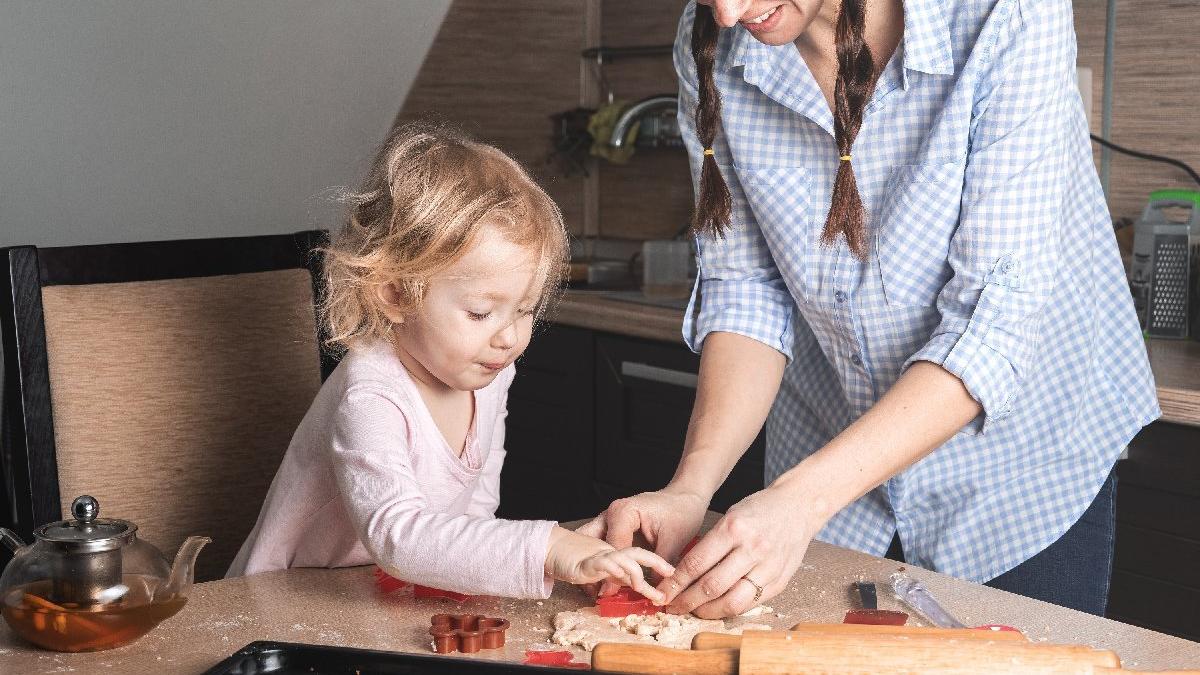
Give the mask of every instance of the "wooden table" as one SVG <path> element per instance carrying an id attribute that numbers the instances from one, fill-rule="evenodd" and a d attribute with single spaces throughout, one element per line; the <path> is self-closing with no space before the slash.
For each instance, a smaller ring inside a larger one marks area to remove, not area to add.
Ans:
<path id="1" fill-rule="evenodd" d="M 551 319 L 556 322 L 579 327 L 681 344 L 683 313 L 679 310 L 605 298 L 593 292 L 568 292 Z M 1200 341 L 1153 339 L 1147 343 L 1152 369 L 1156 380 L 1159 402 L 1163 412 L 1161 421 L 1200 426 Z"/>
<path id="2" fill-rule="evenodd" d="M 547 647 L 555 613 L 591 604 L 591 600 L 575 587 L 560 583 L 547 601 L 476 598 L 461 605 L 445 600 L 417 600 L 405 592 L 383 597 L 374 591 L 372 567 L 333 569 L 299 569 L 197 584 L 185 609 L 134 644 L 106 652 L 65 654 L 42 651 L 19 641 L 4 624 L 0 624 L 0 673 L 201 673 L 246 644 L 256 640 L 288 641 L 430 654 L 428 629 L 430 615 L 448 610 L 507 617 L 512 623 L 504 649 L 481 652 L 473 658 L 521 662 L 528 647 Z M 931 590 L 951 612 L 968 624 L 1001 623 L 1018 627 L 1033 641 L 1079 643 L 1116 650 L 1128 669 L 1200 668 L 1200 644 L 1070 610 L 819 542 L 813 542 L 802 566 L 785 592 L 766 603 L 776 611 L 749 620 L 784 629 L 800 621 L 837 623 L 850 606 L 849 585 L 859 579 L 886 583 L 890 574 L 902 566 Z M 879 593 L 882 608 L 899 608 L 886 592 Z M 586 654 L 577 648 L 577 660 L 587 660 Z M 710 525 L 718 515 L 710 514 Z"/>

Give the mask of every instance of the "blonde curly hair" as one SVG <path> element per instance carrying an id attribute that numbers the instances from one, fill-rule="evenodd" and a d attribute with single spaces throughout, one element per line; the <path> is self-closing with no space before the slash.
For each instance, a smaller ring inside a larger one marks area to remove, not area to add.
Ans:
<path id="1" fill-rule="evenodd" d="M 485 225 L 497 227 L 506 238 L 539 253 L 538 277 L 543 287 L 534 317 L 540 319 L 558 295 L 569 258 L 568 236 L 558 207 L 517 162 L 497 148 L 474 141 L 458 131 L 422 123 L 396 127 L 382 145 L 360 189 L 345 195 L 351 209 L 346 223 L 323 250 L 323 288 L 320 312 L 327 347 L 340 353 L 363 341 L 387 337 L 393 324 L 383 311 L 377 289 L 391 283 L 400 291 L 399 310 L 406 315 L 418 310 L 430 278 L 465 254 Z"/>

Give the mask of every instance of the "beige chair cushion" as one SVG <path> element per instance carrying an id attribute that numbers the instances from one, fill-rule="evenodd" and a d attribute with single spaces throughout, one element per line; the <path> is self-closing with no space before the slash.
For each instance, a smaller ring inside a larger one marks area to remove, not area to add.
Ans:
<path id="1" fill-rule="evenodd" d="M 71 500 L 83 493 L 98 498 L 102 515 L 137 522 L 140 537 L 160 547 L 170 560 L 183 539 L 192 534 L 210 536 L 214 541 L 199 555 L 197 581 L 221 577 L 253 524 L 289 440 L 319 388 L 320 376 L 311 279 L 306 269 L 130 283 L 46 287 L 43 296 L 60 490 L 64 513 L 69 513 Z"/>

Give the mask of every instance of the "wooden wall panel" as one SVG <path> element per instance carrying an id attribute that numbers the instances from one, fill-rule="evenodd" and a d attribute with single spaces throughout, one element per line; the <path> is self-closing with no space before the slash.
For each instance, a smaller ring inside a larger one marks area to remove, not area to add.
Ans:
<path id="1" fill-rule="evenodd" d="M 490 0 L 454 0 L 396 122 L 425 117 L 448 120 L 517 157 L 539 180 L 558 203 L 573 234 L 582 227 L 582 179 L 564 177 L 545 161 L 551 149 L 552 127 L 548 115 L 576 107 L 580 98 L 580 52 L 583 45 L 585 0 L 529 0 L 501 3 Z"/>
<path id="2" fill-rule="evenodd" d="M 1192 0 L 1171 0 L 1149 3 L 1133 0 L 1118 0 L 1115 37 L 1114 94 L 1112 140 L 1126 147 L 1180 159 L 1200 172 L 1200 72 L 1196 66 L 1200 43 L 1197 21 L 1200 4 Z M 1200 189 L 1182 170 L 1164 164 L 1148 162 L 1112 153 L 1109 205 L 1115 217 L 1137 217 L 1152 190 L 1173 187 Z M 1102 95 L 1103 57 L 1106 3 L 1102 0 L 1075 0 L 1074 5 L 1079 46 L 1079 65 L 1092 67 L 1095 104 L 1093 131 L 1099 132 Z"/>

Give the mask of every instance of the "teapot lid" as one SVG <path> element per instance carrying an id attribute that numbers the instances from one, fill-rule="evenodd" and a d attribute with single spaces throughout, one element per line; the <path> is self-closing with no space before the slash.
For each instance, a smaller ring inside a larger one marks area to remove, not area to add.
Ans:
<path id="1" fill-rule="evenodd" d="M 132 542 L 138 526 L 128 521 L 116 519 L 98 519 L 99 509 L 98 501 L 90 495 L 83 495 L 75 499 L 72 504 L 72 513 L 74 520 L 53 522 L 37 528 L 34 533 L 38 539 L 51 542 L 70 551 L 83 552 L 96 552 L 117 549 Z"/>

